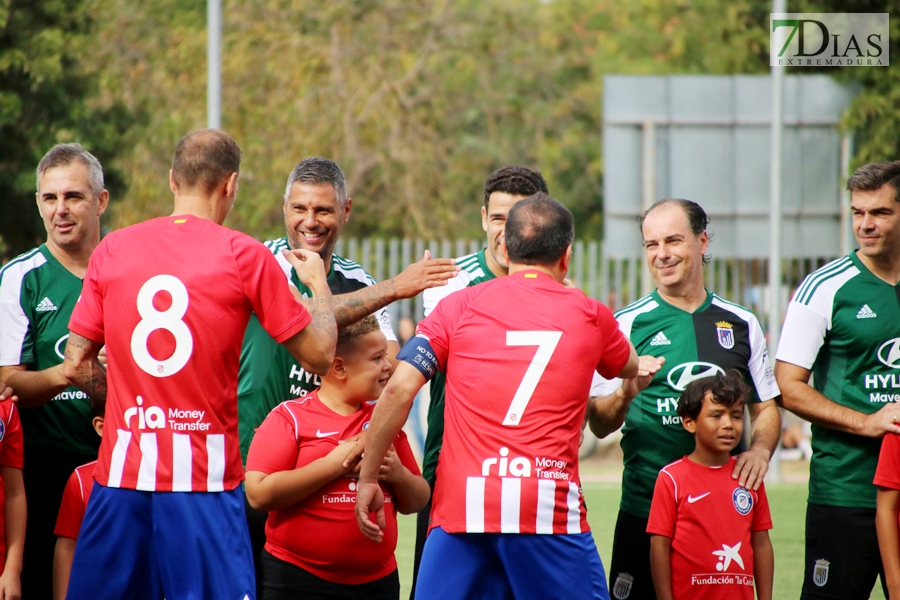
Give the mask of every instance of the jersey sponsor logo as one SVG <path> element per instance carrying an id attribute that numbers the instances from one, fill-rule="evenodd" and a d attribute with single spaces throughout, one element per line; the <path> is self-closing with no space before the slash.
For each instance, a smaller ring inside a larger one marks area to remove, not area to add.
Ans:
<path id="1" fill-rule="evenodd" d="M 340 431 L 323 432 L 319 429 L 317 429 L 316 433 L 316 437 L 319 438 L 323 438 L 331 436 L 336 434 Z"/>
<path id="2" fill-rule="evenodd" d="M 735 344 L 735 340 L 733 328 L 733 324 L 725 321 L 716 322 L 717 330 L 717 338 L 720 345 L 725 349 L 732 349 Z"/>
<path id="3" fill-rule="evenodd" d="M 163 410 L 157 406 L 143 407 L 144 400 L 141 396 L 137 396 L 136 400 L 137 406 L 130 407 L 123 414 L 125 427 L 132 428 L 132 419 L 137 416 L 137 429 L 160 429 L 165 428 L 166 419 Z"/>
<path id="4" fill-rule="evenodd" d="M 697 496 L 693 496 L 689 494 L 688 498 L 687 500 L 689 504 L 692 504 L 704 498 L 710 494 L 712 492 L 707 492 Z"/>
<path id="5" fill-rule="evenodd" d="M 733 546 L 729 546 L 723 543 L 721 550 L 717 550 L 712 552 L 713 555 L 719 557 L 716 566 L 716 570 L 720 572 L 726 572 L 732 562 L 736 563 L 741 569 L 745 569 L 743 560 L 739 552 L 742 544 L 743 543 L 739 542 Z"/>
<path id="6" fill-rule="evenodd" d="M 55 346 L 55 351 L 58 357 L 62 360 L 64 360 L 64 352 L 66 344 L 70 334 L 67 334 L 60 338 L 57 342 Z"/>
<path id="7" fill-rule="evenodd" d="M 889 367 L 895 369 L 900 369 L 900 338 L 895 338 L 885 342 L 879 347 L 877 355 L 880 362 Z"/>
<path id="8" fill-rule="evenodd" d="M 301 384 L 296 386 L 291 385 L 291 392 L 294 396 L 301 397 L 307 395 L 310 391 L 321 387 L 321 380 L 319 376 L 313 373 L 308 372 L 297 364 L 292 364 L 288 375 L 288 379 L 295 379 Z"/>
<path id="9" fill-rule="evenodd" d="M 827 584 L 829 572 L 830 561 L 823 559 L 817 559 L 814 564 L 813 579 L 814 584 L 819 587 L 823 587 Z"/>
<path id="10" fill-rule="evenodd" d="M 492 467 L 496 467 L 496 475 L 503 477 L 510 475 L 517 477 L 531 477 L 531 465 L 528 459 L 520 456 L 509 459 L 509 449 L 506 447 L 501 447 L 499 451 L 499 457 L 490 457 L 485 459 L 482 464 L 482 470 L 481 475 L 486 477 L 491 475 Z"/>
<path id="11" fill-rule="evenodd" d="M 706 362 L 691 362 L 678 365 L 671 369 L 668 374 L 667 379 L 669 386 L 679 392 L 684 391 L 688 384 L 698 379 L 709 377 L 719 374 L 724 374 L 724 370 L 720 367 L 714 364 Z"/>
<path id="12" fill-rule="evenodd" d="M 48 297 L 45 297 L 36 305 L 35 310 L 38 312 L 47 312 L 56 311 L 59 309 L 54 304 Z"/>
<path id="13" fill-rule="evenodd" d="M 626 600 L 630 595 L 634 579 L 628 572 L 623 572 L 618 574 L 612 590 L 613 597 L 619 600 Z"/>
<path id="14" fill-rule="evenodd" d="M 656 346 L 671 345 L 671 342 L 665 335 L 662 331 L 660 331 L 651 339 L 650 346 Z"/>
<path id="15" fill-rule="evenodd" d="M 856 316 L 857 319 L 861 319 L 876 318 L 877 314 L 865 303 L 858 312 Z"/>
<path id="16" fill-rule="evenodd" d="M 753 507 L 753 501 L 751 493 L 745 488 L 738 487 L 733 492 L 733 504 L 738 513 L 742 515 L 747 515 Z"/>
<path id="17" fill-rule="evenodd" d="M 85 400 L 90 397 L 84 392 L 80 390 L 71 391 L 67 390 L 53 397 L 51 401 L 58 401 L 81 400 Z"/>

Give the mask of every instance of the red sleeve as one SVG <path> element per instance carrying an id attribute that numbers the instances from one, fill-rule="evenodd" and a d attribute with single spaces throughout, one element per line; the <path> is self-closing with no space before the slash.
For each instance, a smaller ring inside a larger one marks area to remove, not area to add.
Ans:
<path id="1" fill-rule="evenodd" d="M 420 470 L 410 446 L 405 432 L 400 431 L 395 439 L 394 444 L 395 449 L 402 464 L 414 475 L 421 476 Z"/>
<path id="2" fill-rule="evenodd" d="M 892 489 L 900 489 L 900 434 L 889 433 L 884 436 L 882 443 L 874 480 L 874 485 Z"/>
<path id="3" fill-rule="evenodd" d="M 82 498 L 81 485 L 76 469 L 70 476 L 65 487 L 54 531 L 54 535 L 68 538 L 77 539 L 85 512 L 85 503 Z"/>
<path id="4" fill-rule="evenodd" d="M 240 274 L 245 294 L 264 329 L 278 342 L 282 343 L 302 330 L 311 320 L 311 314 L 294 298 L 285 282 L 285 276 L 273 255 L 264 245 L 243 234 L 238 234 L 233 239 L 233 252 Z"/>
<path id="5" fill-rule="evenodd" d="M 754 512 L 751 527 L 751 532 L 769 530 L 773 528 L 766 491 L 765 490 L 765 485 L 761 484 L 759 490 L 756 492 L 757 496 L 757 503 Z"/>
<path id="6" fill-rule="evenodd" d="M 605 342 L 605 350 L 596 368 L 597 372 L 606 379 L 611 379 L 617 377 L 626 364 L 630 356 L 630 344 L 628 340 L 620 330 L 617 322 L 609 308 L 599 302 L 595 301 L 597 306 L 597 325 L 600 330 L 602 338 Z"/>
<path id="7" fill-rule="evenodd" d="M 659 473 L 654 489 L 647 529 L 647 533 L 660 535 L 670 538 L 674 537 L 677 512 L 674 481 L 668 473 L 664 470 Z"/>
<path id="8" fill-rule="evenodd" d="M 299 449 L 299 443 L 297 437 L 297 428 L 294 414 L 282 403 L 271 412 L 256 431 L 248 452 L 246 471 L 259 471 L 267 474 L 294 469 L 296 465 Z"/>
<path id="9" fill-rule="evenodd" d="M 103 314 L 103 306 L 99 284 L 99 278 L 102 267 L 109 254 L 109 245 L 117 237 L 113 234 L 105 237 L 91 255 L 87 272 L 84 279 L 81 293 L 70 318 L 69 329 L 79 335 L 100 344 L 105 343 L 105 336 Z"/>
<path id="10" fill-rule="evenodd" d="M 427 337 L 440 365 L 442 371 L 446 369 L 446 363 L 449 352 L 449 341 L 452 334 L 460 320 L 460 314 L 464 305 L 462 301 L 469 297 L 470 293 L 474 288 L 467 288 L 454 293 L 440 301 L 433 311 L 422 321 L 418 325 L 416 331 L 417 335 L 423 335 Z"/>
<path id="11" fill-rule="evenodd" d="M 5 412 L 9 415 L 3 424 L 3 429 L 0 446 L 0 465 L 12 468 L 23 469 L 23 436 L 17 407 L 11 400 L 7 400 L 2 403 L 7 404 Z"/>

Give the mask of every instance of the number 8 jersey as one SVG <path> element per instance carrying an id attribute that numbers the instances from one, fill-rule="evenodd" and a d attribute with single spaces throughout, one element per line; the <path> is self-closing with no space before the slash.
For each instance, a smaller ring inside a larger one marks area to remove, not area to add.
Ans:
<path id="1" fill-rule="evenodd" d="M 280 343 L 301 331 L 311 319 L 306 310 L 295 301 L 284 282 L 284 275 L 270 252 L 254 239 L 204 219 L 188 216 L 158 218 L 109 234 L 91 256 L 82 292 L 69 324 L 72 332 L 107 346 L 108 361 L 105 429 L 94 477 L 100 485 L 149 491 L 221 491 L 234 489 L 243 478 L 238 442 L 236 397 L 239 356 L 243 334 L 252 311 L 269 333 Z"/>
<path id="2" fill-rule="evenodd" d="M 431 525 L 449 532 L 488 533 L 575 534 L 589 531 L 581 493 L 576 453 L 593 371 L 609 376 L 620 372 L 630 356 L 630 345 L 619 329 L 609 309 L 575 289 L 568 289 L 541 272 L 523 271 L 454 293 L 441 301 L 432 314 L 419 324 L 417 335 L 427 339 L 446 375 L 445 431 L 438 461 Z"/>

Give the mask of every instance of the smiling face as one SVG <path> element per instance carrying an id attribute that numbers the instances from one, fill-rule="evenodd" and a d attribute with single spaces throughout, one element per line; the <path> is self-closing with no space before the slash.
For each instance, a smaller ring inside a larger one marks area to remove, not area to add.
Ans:
<path id="1" fill-rule="evenodd" d="M 36 200 L 47 234 L 47 243 L 55 249 L 68 254 L 79 254 L 85 251 L 90 251 L 100 240 L 100 217 L 106 209 L 108 202 L 108 192 L 104 189 L 96 198 L 91 190 L 88 167 L 77 160 L 67 165 L 51 168 L 40 175 Z"/>
<path id="2" fill-rule="evenodd" d="M 740 401 L 735 402 L 732 406 L 727 407 L 715 402 L 711 392 L 707 391 L 703 399 L 703 403 L 699 414 L 695 420 L 687 416 L 683 417 L 683 426 L 695 436 L 697 451 L 710 455 L 728 454 L 740 441 L 743 430 L 743 420 L 744 404 Z"/>
<path id="3" fill-rule="evenodd" d="M 504 234 L 507 217 L 509 211 L 515 203 L 526 198 L 527 196 L 511 194 L 497 191 L 490 194 L 487 207 L 482 207 L 482 226 L 487 235 L 486 261 L 491 271 L 497 276 L 502 276 L 508 274 L 509 266 L 505 250 L 505 239 Z"/>
<path id="4" fill-rule="evenodd" d="M 355 339 L 351 347 L 345 351 L 341 350 L 338 355 L 343 361 L 343 366 L 347 380 L 346 397 L 360 403 L 378 398 L 386 385 L 390 376 L 391 364 L 387 357 L 387 339 L 381 331 L 376 330 L 370 332 Z"/>
<path id="5" fill-rule="evenodd" d="M 895 191 L 891 185 L 883 185 L 875 191 L 853 191 L 851 199 L 852 226 L 859 248 L 859 256 L 864 262 L 889 263 L 897 261 L 900 250 L 900 204 L 894 199 Z"/>
<path id="6" fill-rule="evenodd" d="M 297 182 L 290 187 L 290 194 L 285 198 L 284 209 L 285 223 L 290 246 L 295 249 L 305 249 L 319 254 L 325 263 L 326 269 L 330 268 L 330 260 L 337 240 L 344 226 L 348 220 L 351 208 L 350 198 L 342 208 L 338 202 L 332 185 L 316 185 Z"/>
<path id="7" fill-rule="evenodd" d="M 673 204 L 659 206 L 647 214 L 642 225 L 643 242 L 648 269 L 660 292 L 668 296 L 685 296 L 703 287 L 703 256 L 708 248 L 708 235 L 705 231 L 697 235 L 690 228 L 687 215 L 680 206 Z"/>

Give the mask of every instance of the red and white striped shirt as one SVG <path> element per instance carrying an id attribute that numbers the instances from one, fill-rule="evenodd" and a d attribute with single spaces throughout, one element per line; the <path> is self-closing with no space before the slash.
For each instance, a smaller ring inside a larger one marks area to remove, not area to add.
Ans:
<path id="1" fill-rule="evenodd" d="M 443 300 L 419 326 L 417 334 L 427 338 L 447 376 L 443 445 L 438 462 L 432 512 L 432 527 L 441 526 L 446 532 L 572 534 L 589 531 L 580 488 L 577 453 L 588 393 L 594 371 L 617 376 L 628 360 L 630 348 L 608 308 L 577 290 L 567 288 L 540 272 L 525 271 L 456 292 Z"/>
<path id="2" fill-rule="evenodd" d="M 264 328 L 280 343 L 297 334 L 310 320 L 310 314 L 291 296 L 275 258 L 262 244 L 243 234 L 196 217 L 178 216 L 155 219 L 109 234 L 92 254 L 81 297 L 73 312 L 69 327 L 74 333 L 107 346 L 109 360 L 105 429 L 95 473 L 96 482 L 106 486 L 151 491 L 221 491 L 234 489 L 243 478 L 237 431 L 237 377 L 241 344 L 250 313 L 255 312 Z"/>

